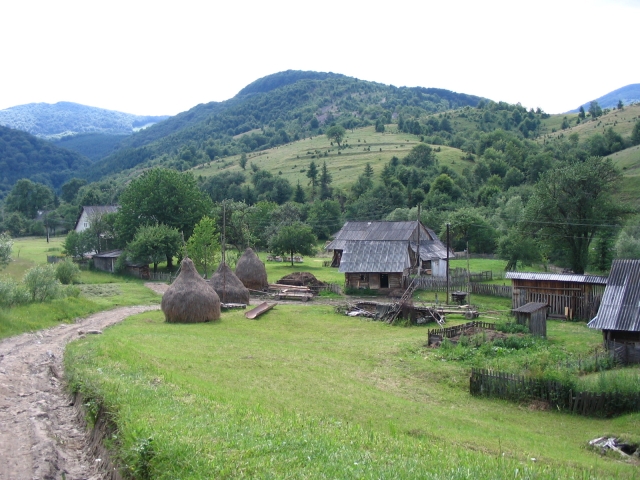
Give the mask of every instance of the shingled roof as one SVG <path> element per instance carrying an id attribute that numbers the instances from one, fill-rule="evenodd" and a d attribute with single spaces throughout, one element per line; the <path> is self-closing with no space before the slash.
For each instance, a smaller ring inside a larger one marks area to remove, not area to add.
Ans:
<path id="1" fill-rule="evenodd" d="M 341 261 L 339 268 L 339 272 L 344 273 L 352 273 L 356 272 L 363 273 L 387 273 L 402 272 L 411 266 L 408 251 L 409 246 L 407 242 L 392 241 L 350 241 L 345 243 Z"/>
<path id="2" fill-rule="evenodd" d="M 589 322 L 588 327 L 601 330 L 640 331 L 640 260 L 617 259 L 613 261 L 611 270 L 600 306 L 596 317 Z"/>
<path id="3" fill-rule="evenodd" d="M 349 221 L 344 224 L 341 230 L 334 235 L 334 240 L 325 248 L 328 250 L 344 250 L 346 242 L 351 241 L 409 241 L 419 225 L 417 221 L 383 221 L 355 222 Z M 432 240 L 437 239 L 433 231 L 422 226 L 421 236 L 426 240 Z"/>

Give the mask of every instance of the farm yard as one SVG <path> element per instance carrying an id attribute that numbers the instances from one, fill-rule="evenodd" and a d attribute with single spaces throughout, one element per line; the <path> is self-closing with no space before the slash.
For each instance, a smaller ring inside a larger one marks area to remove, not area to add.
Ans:
<path id="1" fill-rule="evenodd" d="M 469 378 L 473 367 L 520 374 L 544 370 L 568 373 L 576 362 L 587 362 L 597 351 L 602 356 L 600 332 L 587 328 L 584 322 L 548 321 L 546 339 L 537 339 L 519 332 L 496 335 L 495 346 L 478 334 L 433 349 L 427 345 L 428 330 L 440 327 L 434 322 L 419 328 L 399 319 L 393 326 L 366 318 L 347 317 L 334 309 L 345 297 L 335 295 L 327 299 L 319 297 L 308 303 L 280 304 L 255 320 L 246 320 L 244 310 L 223 312 L 220 321 L 189 325 L 165 323 L 162 312 L 152 311 L 132 316 L 121 323 L 68 345 L 64 360 L 69 388 L 82 396 L 88 425 L 109 426 L 105 444 L 111 448 L 111 459 L 130 478 L 417 478 L 637 478 L 638 461 L 586 447 L 589 441 L 609 434 L 635 444 L 640 443 L 640 412 L 608 418 L 583 417 L 555 409 L 547 402 L 528 399 L 510 401 L 469 395 Z M 47 322 L 28 324 L 31 331 L 119 305 L 158 304 L 161 298 L 136 279 L 83 270 L 78 297 L 16 307 L 0 315 L 0 326 L 20 324 L 30 317 L 43 316 Z M 303 263 L 265 262 L 269 283 L 293 272 L 312 272 L 320 281 L 342 283 L 344 275 L 324 265 L 329 256 L 305 257 Z M 511 299 L 473 294 L 471 300 L 481 313 L 479 320 L 512 329 Z M 41 261 L 57 243 L 45 244 L 43 239 L 18 240 L 24 269 Z M 417 290 L 413 298 L 414 305 L 444 303 L 445 293 Z M 580 373 L 581 382 L 593 385 L 605 383 L 615 371 Z M 498 270 L 501 260 L 474 260 L 477 270 Z M 463 315 L 447 315 L 447 328 L 468 322 Z M 67 316 L 47 317 L 50 311 L 65 311 Z M 638 368 L 619 370 L 632 378 Z M 19 331 L 1 330 L 6 337 Z"/>

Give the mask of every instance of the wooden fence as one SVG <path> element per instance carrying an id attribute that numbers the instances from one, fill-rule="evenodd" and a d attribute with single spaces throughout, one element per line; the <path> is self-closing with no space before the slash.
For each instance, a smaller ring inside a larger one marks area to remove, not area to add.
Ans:
<path id="1" fill-rule="evenodd" d="M 428 331 L 428 346 L 437 341 L 441 341 L 445 338 L 452 338 L 462 333 L 468 329 L 475 327 L 490 330 L 495 330 L 495 324 L 486 322 L 476 321 L 472 321 L 460 325 L 449 327 L 430 329 Z"/>
<path id="2" fill-rule="evenodd" d="M 515 401 L 522 401 L 536 399 L 548 402 L 552 408 L 587 416 L 595 416 L 608 417 L 628 412 L 640 411 L 640 394 L 603 393 L 585 392 L 573 392 L 570 386 L 559 382 L 530 378 L 519 375 L 474 368 L 471 373 L 470 380 L 470 395 L 479 396 L 495 397 Z"/>
<path id="3" fill-rule="evenodd" d="M 462 290 L 476 294 L 497 296 L 507 298 L 512 298 L 512 287 L 509 285 L 496 285 L 472 282 L 467 284 L 466 277 L 454 277 L 449 280 L 449 291 Z M 443 292 L 447 290 L 447 283 L 445 279 L 426 277 L 417 277 L 414 279 L 418 289 L 432 291 Z"/>
<path id="4" fill-rule="evenodd" d="M 607 341 L 606 346 L 607 350 L 612 354 L 617 362 L 625 365 L 634 364 L 640 364 L 640 348 L 636 347 L 636 342 L 625 342 Z"/>

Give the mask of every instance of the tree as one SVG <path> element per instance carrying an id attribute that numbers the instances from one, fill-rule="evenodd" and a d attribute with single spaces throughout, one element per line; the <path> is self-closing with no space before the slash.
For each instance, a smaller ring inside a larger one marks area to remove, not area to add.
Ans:
<path id="1" fill-rule="evenodd" d="M 320 199 L 325 200 L 331 197 L 331 190 L 330 186 L 332 181 L 332 177 L 329 173 L 327 168 L 326 161 L 323 164 L 322 171 L 320 177 Z"/>
<path id="2" fill-rule="evenodd" d="M 542 175 L 525 210 L 525 221 L 530 233 L 539 235 L 550 244 L 563 248 L 573 272 L 583 274 L 588 265 L 589 248 L 593 239 L 604 227 L 613 225 L 620 221 L 628 214 L 627 210 L 613 201 L 612 194 L 620 182 L 621 176 L 611 160 L 598 157 L 589 157 L 585 162 L 576 161 L 548 171 Z"/>
<path id="3" fill-rule="evenodd" d="M 76 178 L 72 178 L 61 186 L 60 193 L 61 191 L 61 197 L 65 202 L 69 203 L 73 203 L 75 199 L 80 188 L 87 184 L 87 180 Z"/>
<path id="4" fill-rule="evenodd" d="M 346 130 L 340 125 L 335 125 L 330 127 L 326 131 L 326 135 L 328 139 L 337 143 L 339 148 L 340 148 L 342 142 L 346 134 Z"/>
<path id="5" fill-rule="evenodd" d="M 590 102 L 589 113 L 591 117 L 595 119 L 602 115 L 602 109 L 596 100 Z"/>
<path id="6" fill-rule="evenodd" d="M 127 242 L 132 240 L 138 228 L 144 226 L 161 224 L 184 233 L 185 239 L 189 238 L 197 222 L 211 210 L 211 200 L 199 190 L 192 174 L 179 172 L 161 168 L 155 168 L 145 172 L 139 177 L 131 182 L 120 197 L 120 208 L 117 215 L 116 228 L 121 240 Z M 167 256 L 168 267 L 172 267 L 172 257 Z"/>
<path id="7" fill-rule="evenodd" d="M 467 242 L 469 246 L 469 250 L 475 253 L 494 253 L 495 247 L 496 231 L 484 218 L 477 209 L 463 208 L 454 212 L 449 215 L 451 246 L 460 250 L 466 249 Z M 442 225 L 440 238 L 446 238 L 446 225 Z"/>
<path id="8" fill-rule="evenodd" d="M 297 185 L 294 194 L 293 200 L 294 202 L 304 204 L 306 200 L 306 197 L 304 191 L 300 185 L 300 183 L 298 180 Z"/>
<path id="9" fill-rule="evenodd" d="M 635 125 L 633 129 L 631 137 L 631 141 L 633 145 L 640 145 L 640 120 L 638 120 Z"/>
<path id="10" fill-rule="evenodd" d="M 580 106 L 579 111 L 578 118 L 581 118 L 579 119 L 584 120 L 586 116 L 585 110 L 583 106 Z"/>
<path id="11" fill-rule="evenodd" d="M 187 253 L 197 267 L 204 269 L 205 277 L 203 278 L 208 278 L 208 268 L 215 263 L 217 256 L 220 251 L 220 246 L 219 235 L 214 220 L 205 215 L 196 225 L 192 234 L 187 243 Z"/>
<path id="12" fill-rule="evenodd" d="M 246 169 L 247 161 L 247 156 L 245 152 L 243 152 L 240 157 L 239 162 L 240 167 L 244 170 Z"/>
<path id="13" fill-rule="evenodd" d="M 272 237 L 269 245 L 271 252 L 277 255 L 286 255 L 290 256 L 291 264 L 293 267 L 293 258 L 294 254 L 298 253 L 302 255 L 315 255 L 315 246 L 317 239 L 313 232 L 311 227 L 301 222 L 297 222 L 291 225 L 283 227 L 279 230 L 277 234 Z"/>
<path id="14" fill-rule="evenodd" d="M 331 234 L 338 231 L 342 225 L 340 204 L 334 200 L 315 201 L 310 207 L 307 221 L 312 228 L 314 233 L 319 239 L 324 240 L 328 239 Z"/>
<path id="15" fill-rule="evenodd" d="M 134 261 L 147 262 L 153 263 L 154 273 L 156 273 L 158 264 L 165 259 L 171 258 L 179 252 L 182 242 L 182 238 L 180 233 L 177 229 L 161 224 L 156 225 L 143 226 L 138 229 L 132 241 L 127 245 L 126 252 L 127 257 Z"/>
<path id="16" fill-rule="evenodd" d="M 79 233 L 72 229 L 67 235 L 63 243 L 63 248 L 62 252 L 67 255 L 77 259 L 82 259 L 86 253 L 87 254 L 94 250 L 93 242 L 94 238 L 93 234 L 88 230 Z"/>
<path id="17" fill-rule="evenodd" d="M 312 187 L 312 195 L 315 195 L 315 188 L 317 183 L 318 171 L 317 167 L 314 161 L 311 161 L 307 170 L 306 175 L 310 180 L 309 183 Z"/>
<path id="18" fill-rule="evenodd" d="M 12 250 L 13 242 L 9 234 L 5 232 L 0 234 L 0 268 L 6 267 L 11 260 L 11 254 Z"/>
<path id="19" fill-rule="evenodd" d="M 426 168 L 434 164 L 435 160 L 435 156 L 432 149 L 428 144 L 420 143 L 412 148 L 408 155 L 402 160 L 405 165 L 411 165 L 415 166 L 419 168 Z"/>
<path id="20" fill-rule="evenodd" d="M 619 110 L 623 110 L 624 108 L 624 102 L 623 104 L 622 100 L 619 100 L 617 105 L 617 109 Z"/>
<path id="21" fill-rule="evenodd" d="M 507 260 L 507 264 L 504 269 L 510 271 L 517 269 L 518 263 L 525 265 L 531 265 L 535 262 L 540 260 L 541 256 L 539 246 L 531 236 L 525 234 L 521 231 L 515 228 L 510 230 L 507 235 L 499 239 L 498 244 L 497 253 L 501 259 Z"/>
<path id="22" fill-rule="evenodd" d="M 9 212 L 18 212 L 30 219 L 35 218 L 39 210 L 43 210 L 49 208 L 53 208 L 54 200 L 54 193 L 50 188 L 42 184 L 33 182 L 27 179 L 20 179 L 14 186 L 7 196 L 5 203 L 5 209 Z"/>

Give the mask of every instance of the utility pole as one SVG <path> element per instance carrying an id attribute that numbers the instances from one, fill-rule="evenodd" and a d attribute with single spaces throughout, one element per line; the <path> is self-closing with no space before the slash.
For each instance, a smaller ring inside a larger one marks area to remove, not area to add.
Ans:
<path id="1" fill-rule="evenodd" d="M 420 256 L 420 232 L 421 228 L 420 215 L 420 210 L 421 208 L 419 204 L 418 207 L 418 211 L 417 224 L 418 228 L 417 247 L 417 273 L 419 277 L 421 273 L 421 266 L 422 264 Z"/>
<path id="2" fill-rule="evenodd" d="M 223 289 L 222 302 L 226 304 L 226 268 L 224 268 L 226 265 L 226 250 L 225 252 L 226 246 L 226 201 L 223 201 L 223 231 L 222 254 L 223 276 Z"/>
<path id="3" fill-rule="evenodd" d="M 447 233 L 447 243 L 446 248 L 447 246 L 446 268 L 446 303 L 448 306 L 449 302 L 449 266 L 450 238 L 450 223 L 446 223 Z"/>

